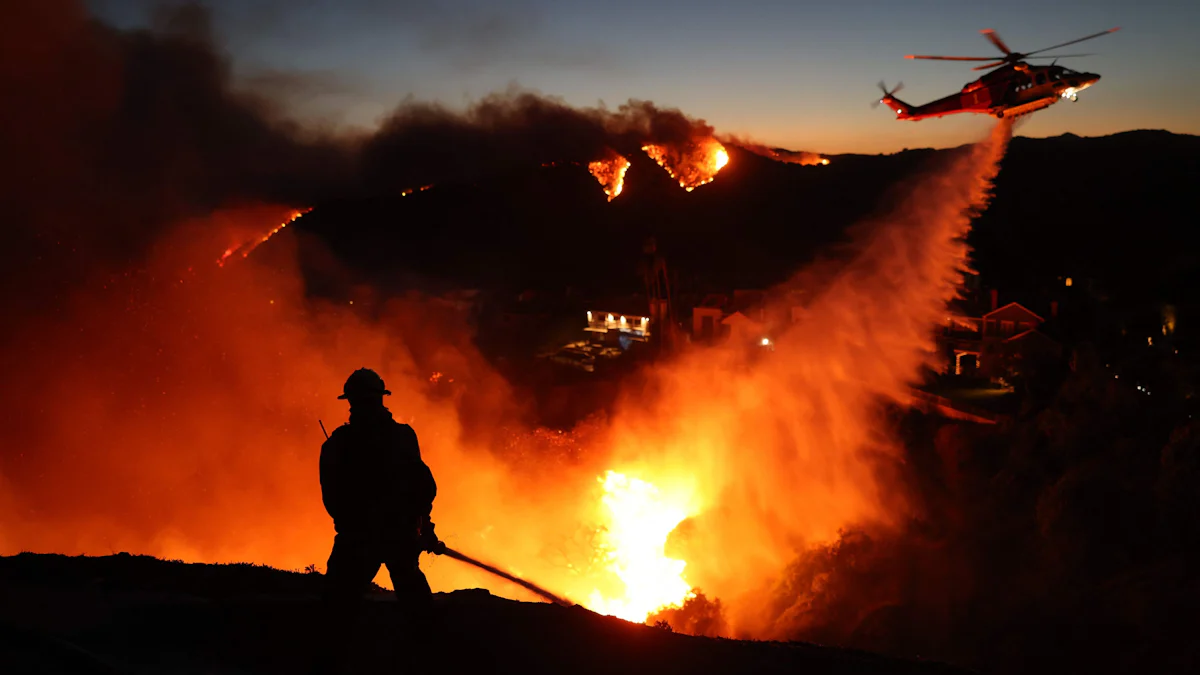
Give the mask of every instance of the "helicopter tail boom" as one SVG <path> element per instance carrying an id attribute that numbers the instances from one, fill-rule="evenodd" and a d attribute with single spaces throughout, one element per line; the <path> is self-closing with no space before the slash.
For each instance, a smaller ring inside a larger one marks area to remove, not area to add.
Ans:
<path id="1" fill-rule="evenodd" d="M 911 105 L 901 100 L 890 94 L 883 97 L 879 102 L 897 114 L 897 119 L 906 119 L 910 116 L 913 109 Z"/>
<path id="2" fill-rule="evenodd" d="M 912 106 L 895 97 L 895 94 L 903 88 L 903 83 L 899 83 L 889 91 L 884 82 L 880 81 L 878 85 L 883 95 L 879 100 L 872 104 L 872 108 L 882 104 L 897 114 L 897 119 L 907 119 L 912 110 Z"/>

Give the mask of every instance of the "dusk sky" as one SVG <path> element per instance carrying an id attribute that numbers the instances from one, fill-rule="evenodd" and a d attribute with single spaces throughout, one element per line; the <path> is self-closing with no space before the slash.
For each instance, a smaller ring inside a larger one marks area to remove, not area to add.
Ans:
<path id="1" fill-rule="evenodd" d="M 1072 103 L 1062 103 L 1028 117 L 1017 129 L 1022 136 L 1097 135 L 1142 128 L 1200 134 L 1200 39 L 1200 3 L 1193 0 L 1092 1 L 842 0 L 835 2 L 592 1 L 558 0 L 415 2 L 411 0 L 212 0 L 215 33 L 233 60 L 238 79 L 248 86 L 287 82 L 286 99 L 291 116 L 368 129 L 406 96 L 459 108 L 482 96 L 514 86 L 561 98 L 574 105 L 615 107 L 631 98 L 646 99 L 708 121 L 720 132 L 742 134 L 769 144 L 823 152 L 891 152 L 907 147 L 950 146 L 976 139 L 990 126 L 990 117 L 967 115 L 917 122 L 896 122 L 886 108 L 868 105 L 879 96 L 876 81 L 905 82 L 900 97 L 915 106 L 954 92 L 976 77 L 969 64 L 905 60 L 908 53 L 983 56 L 999 55 L 978 30 L 995 28 L 1013 50 L 1028 52 L 1120 25 L 1122 31 L 1056 52 L 1096 54 L 1062 61 L 1063 66 L 1100 73 L 1103 79 Z M 143 0 L 94 0 L 89 4 L 104 21 L 122 27 L 145 25 L 154 2 Z"/>

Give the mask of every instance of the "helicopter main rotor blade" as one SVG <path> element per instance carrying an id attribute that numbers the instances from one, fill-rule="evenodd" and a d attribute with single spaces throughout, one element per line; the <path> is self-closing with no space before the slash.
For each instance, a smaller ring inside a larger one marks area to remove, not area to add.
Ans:
<path id="1" fill-rule="evenodd" d="M 996 57 L 976 57 L 954 56 L 910 55 L 905 56 L 906 59 L 946 60 L 961 61 L 990 61 L 995 60 Z"/>
<path id="2" fill-rule="evenodd" d="M 991 43 L 1007 56 L 1013 53 L 994 30 L 990 29 L 985 29 L 980 31 Z"/>
<path id="3" fill-rule="evenodd" d="M 1052 55 L 1032 56 L 1027 58 L 1034 59 L 1043 59 L 1050 58 L 1054 59 L 1061 58 L 1067 58 L 1080 57 L 1095 56 L 1095 54 L 1090 53 L 1086 54 L 1068 54 Z"/>
<path id="4" fill-rule="evenodd" d="M 1074 40 L 1049 47 L 1033 51 L 1027 53 L 1026 56 L 1040 53 L 1061 47 L 1066 46 L 1105 35 L 1111 33 L 1118 31 L 1121 28 L 1117 27 Z"/>

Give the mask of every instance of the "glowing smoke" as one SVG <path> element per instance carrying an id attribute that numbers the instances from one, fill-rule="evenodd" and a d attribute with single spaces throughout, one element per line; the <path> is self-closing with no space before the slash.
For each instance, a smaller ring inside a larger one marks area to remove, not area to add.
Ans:
<path id="1" fill-rule="evenodd" d="M 771 632 L 761 611 L 764 579 L 775 579 L 796 554 L 809 546 L 835 541 L 839 530 L 854 523 L 887 523 L 905 512 L 903 498 L 881 477 L 895 451 L 889 428 L 878 417 L 880 401 L 902 401 L 933 354 L 933 327 L 956 292 L 967 257 L 965 238 L 974 214 L 984 207 L 1011 129 L 1002 122 L 991 137 L 905 187 L 898 206 L 877 220 L 859 225 L 853 233 L 857 253 L 842 266 L 803 274 L 796 279 L 818 289 L 797 323 L 791 323 L 791 307 L 782 301 L 772 308 L 768 329 L 777 348 L 769 356 L 754 352 L 750 343 L 700 350 L 660 369 L 649 398 L 632 392 L 613 422 L 614 469 L 663 486 L 684 486 L 699 499 L 702 510 L 677 543 L 687 562 L 687 581 L 729 604 L 735 629 L 758 635 Z"/>
<path id="2" fill-rule="evenodd" d="M 175 224 L 166 236 L 134 235 L 155 244 L 141 264 L 121 268 L 121 278 L 87 268 L 85 283 L 57 301 L 60 313 L 25 322 L 5 343 L 6 407 L 13 415 L 12 446 L 28 450 L 4 463 L 6 547 L 98 553 L 121 549 L 199 560 L 245 559 L 293 567 L 323 560 L 331 533 L 313 482 L 319 417 L 334 425 L 346 412 L 333 397 L 349 371 L 369 362 L 388 376 L 398 417 L 414 423 L 443 489 L 435 513 L 440 531 L 454 546 L 503 551 L 515 571 L 580 601 L 600 596 L 635 601 L 609 559 L 596 560 L 606 508 L 597 478 L 609 470 L 652 484 L 689 518 L 662 542 L 664 557 L 684 562 L 683 579 L 727 603 L 735 630 L 764 635 L 775 632 L 774 618 L 761 612 L 764 580 L 777 578 L 799 550 L 835 541 L 840 528 L 857 523 L 887 524 L 905 505 L 885 477 L 892 441 L 876 414 L 879 399 L 899 398 L 928 357 L 930 330 L 958 281 L 970 211 L 981 207 L 1004 145 L 1005 125 L 994 138 L 912 184 L 898 209 L 854 232 L 857 254 L 844 265 L 812 271 L 804 281 L 818 290 L 796 327 L 787 325 L 785 303 L 771 308 L 775 358 L 766 365 L 737 345 L 694 352 L 658 368 L 650 393 L 630 390 L 610 425 L 571 441 L 582 448 L 553 471 L 516 465 L 504 456 L 500 421 L 521 417 L 505 384 L 474 351 L 466 322 L 418 299 L 383 303 L 369 320 L 342 307 L 308 300 L 294 259 L 216 268 L 211 262 L 233 236 L 267 232 L 287 218 L 283 209 L 238 209 L 187 220 L 207 200 L 236 202 L 247 193 L 279 191 L 271 166 L 299 156 L 310 169 L 329 147 L 290 146 L 285 134 L 268 168 L 234 177 L 244 183 L 227 187 L 218 168 L 244 159 L 235 153 L 203 172 L 164 176 L 143 194 L 103 204 L 104 223 L 157 195 L 188 196 L 141 218 L 147 230 Z M 644 147 L 688 189 L 712 180 L 725 152 L 704 123 L 639 102 L 615 111 L 579 111 L 540 96 L 512 94 L 488 98 L 463 115 L 420 104 L 399 109 L 379 134 L 363 142 L 363 185 L 411 186 L 550 159 L 590 163 L 607 151 L 632 152 Z M 61 231 L 94 226 L 86 215 L 12 193 L 15 203 Z M 481 585 L 511 592 L 487 578 L 438 560 L 429 567 L 436 586 Z M 97 176 L 106 163 L 90 156 L 43 168 L 48 176 Z M 451 373 L 467 394 L 443 400 L 428 391 L 432 371 Z M 536 457 L 552 457 L 556 447 L 535 430 L 517 430 Z M 104 108 L 94 114 L 126 132 L 125 116 Z M 131 176 L 153 175 L 159 158 L 152 152 Z M 220 79 L 205 92 L 230 102 Z M 229 115 L 251 114 L 254 106 L 237 104 Z M 196 181 L 209 188 L 186 195 Z M 291 242 L 290 227 L 275 236 Z"/>
<path id="3" fill-rule="evenodd" d="M 779 162 L 804 166 L 819 165 L 828 165 L 831 161 L 818 153 L 805 151 L 793 151 L 777 148 L 773 148 L 745 139 L 734 136 L 722 137 L 725 143 L 736 146 L 753 153 Z"/>

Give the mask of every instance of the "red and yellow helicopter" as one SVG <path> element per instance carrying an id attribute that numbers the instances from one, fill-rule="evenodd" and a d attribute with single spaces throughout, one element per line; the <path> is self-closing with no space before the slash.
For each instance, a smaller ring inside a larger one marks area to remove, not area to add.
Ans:
<path id="1" fill-rule="evenodd" d="M 1077 94 L 1099 80 L 1099 74 L 1074 71 L 1053 63 L 1045 66 L 1027 64 L 1026 59 L 1082 57 L 1091 54 L 1034 55 L 1105 35 L 1120 29 L 1115 28 L 1028 53 L 1012 52 L 993 29 L 980 31 L 1005 56 L 996 57 L 907 55 L 908 59 L 963 61 L 990 61 L 972 70 L 994 70 L 965 85 L 960 92 L 919 106 L 912 106 L 895 97 L 902 84 L 889 91 L 882 81 L 878 84 L 885 95 L 873 105 L 883 104 L 896 113 L 897 119 L 914 121 L 959 113 L 975 113 L 992 115 L 998 118 L 1013 118 L 1045 108 L 1063 99 L 1076 100 Z"/>

